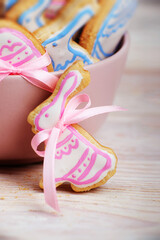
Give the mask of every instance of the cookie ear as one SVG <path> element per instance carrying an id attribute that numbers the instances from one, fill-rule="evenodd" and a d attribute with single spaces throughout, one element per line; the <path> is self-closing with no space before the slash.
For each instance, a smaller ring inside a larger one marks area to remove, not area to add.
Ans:
<path id="1" fill-rule="evenodd" d="M 90 81 L 90 75 L 88 71 L 83 68 L 84 66 L 83 62 L 81 61 L 75 61 L 74 64 L 65 71 L 61 76 L 56 86 L 52 95 L 52 96 L 56 96 L 59 91 L 61 87 L 62 83 L 66 77 L 68 79 L 67 82 L 68 82 L 73 78 L 73 74 L 75 77 L 76 78 L 78 78 L 76 87 L 75 87 L 73 91 L 71 91 L 66 100 L 66 103 L 75 95 L 80 92 L 86 87 L 89 85 Z M 74 71 L 74 74 L 73 73 Z"/>
<path id="2" fill-rule="evenodd" d="M 60 78 L 52 95 L 44 102 L 40 105 L 32 112 L 30 114 L 28 118 L 29 123 L 34 127 L 32 129 L 34 133 L 41 130 L 50 128 L 54 126 L 60 118 L 68 101 L 76 94 L 89 84 L 90 80 L 89 72 L 83 69 L 83 62 L 79 61 L 76 61 L 70 68 L 64 72 Z"/>

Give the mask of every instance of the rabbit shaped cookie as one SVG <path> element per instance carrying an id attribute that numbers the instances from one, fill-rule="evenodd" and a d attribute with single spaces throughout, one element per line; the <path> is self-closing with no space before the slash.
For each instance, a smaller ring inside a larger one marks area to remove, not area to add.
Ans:
<path id="1" fill-rule="evenodd" d="M 35 136 L 33 142 L 40 137 L 41 133 L 49 133 L 50 129 L 59 128 L 61 129 L 60 133 L 57 138 L 57 142 L 53 141 L 55 145 L 55 156 L 53 156 L 55 160 L 54 173 L 54 178 L 46 181 L 55 181 L 57 187 L 65 182 L 69 182 L 73 190 L 77 192 L 89 191 L 89 190 L 97 187 L 105 183 L 108 179 L 114 175 L 116 171 L 117 159 L 116 155 L 110 148 L 100 145 L 96 140 L 77 124 L 65 124 L 62 126 L 59 120 L 63 118 L 66 110 L 72 113 L 70 106 L 70 104 L 76 105 L 77 99 L 73 99 L 76 98 L 83 97 L 86 101 L 86 95 L 73 96 L 79 92 L 88 85 L 90 78 L 89 73 L 83 69 L 83 64 L 81 61 L 77 61 L 68 69 L 61 76 L 53 93 L 50 98 L 49 98 L 29 114 L 28 121 L 32 126 L 32 132 L 37 133 Z M 43 184 L 41 180 L 40 187 L 43 188 Z M 47 149 L 49 143 L 45 141 Z M 73 118 L 76 113 L 77 109 L 73 114 Z M 72 116 L 70 121 L 73 121 Z M 50 165 L 51 168 L 54 165 Z M 52 148 L 52 143 L 50 147 Z"/>

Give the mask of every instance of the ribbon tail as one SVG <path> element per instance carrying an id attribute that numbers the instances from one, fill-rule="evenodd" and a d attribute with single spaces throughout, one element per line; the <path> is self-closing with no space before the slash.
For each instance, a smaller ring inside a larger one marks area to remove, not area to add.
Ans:
<path id="1" fill-rule="evenodd" d="M 66 124 L 72 124 L 80 122 L 92 117 L 98 115 L 111 112 L 124 111 L 125 111 L 127 110 L 118 106 L 102 106 L 100 107 L 95 107 L 87 109 L 83 110 L 85 111 L 79 110 L 78 111 L 76 110 L 72 111 L 73 113 L 71 117 L 67 119 L 67 116 L 66 119 Z"/>
<path id="2" fill-rule="evenodd" d="M 45 199 L 46 203 L 53 208 L 58 212 L 60 212 L 59 205 L 58 207 L 58 202 L 56 192 L 55 176 L 54 172 L 55 166 L 55 155 L 56 147 L 60 131 L 58 128 L 54 127 L 52 131 L 46 146 L 45 154 L 44 158 L 43 173 L 43 182 Z"/>
<path id="3" fill-rule="evenodd" d="M 31 73 L 25 72 L 20 75 L 27 80 L 27 81 L 40 88 L 50 92 L 54 92 L 53 91 L 57 83 L 58 79 L 59 78 L 54 75 L 48 72 L 41 70 L 36 70 L 33 72 L 29 72 Z"/>

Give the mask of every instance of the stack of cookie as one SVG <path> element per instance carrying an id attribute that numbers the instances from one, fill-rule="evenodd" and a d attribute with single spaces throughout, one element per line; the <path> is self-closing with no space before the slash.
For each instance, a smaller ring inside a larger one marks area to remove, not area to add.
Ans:
<path id="1" fill-rule="evenodd" d="M 91 64 L 110 56 L 115 53 L 121 39 L 128 27 L 129 22 L 136 8 L 136 0 L 26 0 L 28 1 L 20 0 L 6 0 L 5 3 L 6 6 L 5 21 L 12 21 L 7 24 L 11 28 L 20 28 L 17 23 L 25 28 L 26 34 L 31 31 L 35 38 L 49 54 L 51 58 L 54 71 L 64 71 L 77 60 L 82 60 L 86 64 Z M 1 23 L 1 28 L 3 27 Z"/>

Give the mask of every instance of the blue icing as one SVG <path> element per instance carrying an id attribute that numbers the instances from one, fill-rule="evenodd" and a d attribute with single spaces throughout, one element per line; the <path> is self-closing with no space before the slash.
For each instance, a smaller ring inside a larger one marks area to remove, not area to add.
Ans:
<path id="1" fill-rule="evenodd" d="M 87 63 L 87 64 L 91 64 L 94 63 L 90 60 L 91 59 L 87 57 L 86 54 L 73 48 L 69 43 L 71 38 L 73 37 L 71 36 L 68 42 L 68 49 L 73 55 L 72 59 L 70 60 L 66 60 L 65 64 L 63 65 L 59 63 L 56 67 L 54 61 L 52 58 L 52 63 L 54 70 L 54 71 L 65 70 L 69 64 L 73 63 L 77 58 L 78 61 L 78 57 L 83 60 L 84 64 Z"/>
<path id="2" fill-rule="evenodd" d="M 117 0 L 116 4 L 115 5 L 112 9 L 108 16 L 107 16 L 100 29 L 97 35 L 97 37 L 94 44 L 92 54 L 93 57 L 97 57 L 98 59 L 102 59 L 102 57 L 100 57 L 97 50 L 99 50 L 104 57 L 108 57 L 115 53 L 108 53 L 104 52 L 103 48 L 100 42 L 100 39 L 103 38 L 108 38 L 113 34 L 117 32 L 117 31 L 125 26 L 130 18 L 131 18 L 135 10 L 137 3 L 137 1 L 135 0 L 131 0 L 133 1 L 126 0 L 126 2 L 127 6 L 121 8 L 121 5 L 124 0 Z M 115 23 L 110 23 L 111 20 L 115 21 L 113 22 Z"/>
<path id="3" fill-rule="evenodd" d="M 46 0 L 39 0 L 38 3 L 26 11 L 19 17 L 18 22 L 19 24 L 23 25 L 23 22 L 25 19 L 28 24 L 30 21 L 30 15 L 32 15 L 32 13 L 33 13 L 44 4 Z M 49 5 L 51 1 L 50 0 L 46 6 L 45 4 L 45 6 L 37 15 L 35 19 L 37 26 L 39 27 L 43 26 L 43 22 L 41 20 L 41 16 L 43 12 Z"/>
<path id="4" fill-rule="evenodd" d="M 49 39 L 48 39 L 42 43 L 42 46 L 46 47 L 48 44 L 52 43 L 52 46 L 56 47 L 59 44 L 55 42 L 65 37 L 69 32 L 71 32 L 84 15 L 86 15 L 93 16 L 94 12 L 89 8 L 86 8 L 77 15 L 64 29 L 55 36 Z M 69 64 L 73 63 L 76 59 L 80 59 L 84 61 L 82 62 L 89 64 L 93 63 L 93 62 L 85 53 L 85 52 L 78 50 L 74 48 L 70 45 L 70 40 L 77 30 L 76 28 L 72 33 L 68 40 L 67 47 L 68 51 L 73 54 L 73 56 L 71 60 L 66 60 L 64 65 L 63 65 L 60 63 L 56 65 L 54 61 L 54 59 L 52 59 L 52 64 L 55 72 L 56 71 L 62 70 L 66 69 Z"/>
<path id="5" fill-rule="evenodd" d="M 97 45 L 98 44 L 99 49 L 105 58 L 108 57 L 109 57 L 114 54 L 112 53 L 106 53 L 104 52 L 102 47 L 100 43 L 98 41 Z M 96 56 L 98 59 L 102 59 L 101 58 L 99 55 L 97 51 L 95 51 Z"/>
<path id="6" fill-rule="evenodd" d="M 18 0 L 7 0 L 6 3 L 6 10 L 10 9 L 17 1 Z"/>
<path id="7" fill-rule="evenodd" d="M 69 64 L 73 63 L 76 59 L 79 60 L 77 59 L 82 59 L 84 63 L 90 64 L 94 63 L 90 60 L 90 58 L 85 55 L 86 54 L 73 48 L 72 47 L 69 43 L 68 41 L 68 50 L 73 53 L 73 56 L 71 60 L 66 60 L 65 64 L 63 65 L 59 63 L 56 67 L 54 62 L 52 58 L 52 63 L 54 70 L 54 71 L 65 70 Z"/>

